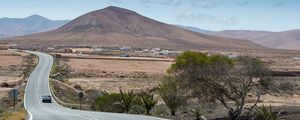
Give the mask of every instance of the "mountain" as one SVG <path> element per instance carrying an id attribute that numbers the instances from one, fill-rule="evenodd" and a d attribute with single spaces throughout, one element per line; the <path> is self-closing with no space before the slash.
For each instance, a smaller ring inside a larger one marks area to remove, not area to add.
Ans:
<path id="1" fill-rule="evenodd" d="M 280 49 L 299 50 L 300 50 L 300 30 L 294 30 L 279 32 L 260 31 L 240 30 L 224 30 L 226 31 L 221 31 L 210 33 L 211 35 L 215 35 L 219 36 L 226 37 L 241 39 L 246 39 L 254 42 L 264 46 L 266 47 Z"/>
<path id="2" fill-rule="evenodd" d="M 230 30 L 216 31 L 204 30 L 196 27 L 186 26 L 176 25 L 179 27 L 196 32 L 211 35 L 223 37 L 239 39 L 246 40 L 244 39 L 249 40 L 256 43 L 269 48 L 283 49 L 292 50 L 300 50 L 300 29 L 298 30 L 294 30 L 279 32 L 262 31 L 246 30 Z"/>
<path id="3" fill-rule="evenodd" d="M 69 21 L 65 20 L 51 20 L 41 16 L 37 15 L 33 15 L 25 18 L 0 18 L 0 38 L 17 36 L 22 35 L 26 35 L 40 32 L 44 32 L 46 31 L 55 29 L 67 23 Z"/>
<path id="4" fill-rule="evenodd" d="M 126 46 L 142 48 L 152 48 L 181 49 L 217 49 L 265 49 L 262 46 L 246 40 L 230 39 L 222 37 L 218 37 L 194 32 L 171 25 L 159 22 L 141 15 L 133 11 L 117 7 L 110 6 L 106 8 L 91 12 L 83 15 L 57 29 L 52 31 L 25 36 L 5 39 L 3 42 L 15 43 L 23 47 L 46 47 L 58 45 L 86 45 L 95 46 L 114 47 L 118 46 L 119 47 Z"/>
<path id="5" fill-rule="evenodd" d="M 191 26 L 188 26 L 176 25 L 178 27 L 189 30 L 195 32 L 206 34 L 207 34 L 214 32 L 210 30 L 206 30 Z"/>

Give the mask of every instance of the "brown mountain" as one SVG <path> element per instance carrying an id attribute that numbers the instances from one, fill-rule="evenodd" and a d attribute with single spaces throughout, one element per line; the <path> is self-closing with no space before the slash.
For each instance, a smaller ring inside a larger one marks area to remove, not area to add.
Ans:
<path id="1" fill-rule="evenodd" d="M 242 39 L 246 39 L 254 42 L 269 48 L 285 49 L 296 50 L 300 50 L 300 30 L 293 30 L 281 32 L 277 32 L 259 31 L 239 30 L 224 30 L 226 31 L 212 32 L 208 34 L 213 35 L 233 38 Z"/>
<path id="2" fill-rule="evenodd" d="M 40 33 L 32 35 L 5 39 L 4 42 L 16 43 L 24 47 L 44 47 L 56 45 L 83 45 L 100 46 L 111 47 L 120 46 L 118 47 L 126 46 L 144 48 L 151 48 L 156 47 L 172 49 L 216 49 L 214 48 L 223 49 L 263 49 L 265 48 L 247 40 L 242 40 L 232 39 L 207 35 L 190 31 L 171 25 L 159 22 L 143 16 L 135 12 L 121 8 L 115 7 L 109 7 L 88 13 L 79 17 L 65 25 L 55 30 L 48 32 Z"/>

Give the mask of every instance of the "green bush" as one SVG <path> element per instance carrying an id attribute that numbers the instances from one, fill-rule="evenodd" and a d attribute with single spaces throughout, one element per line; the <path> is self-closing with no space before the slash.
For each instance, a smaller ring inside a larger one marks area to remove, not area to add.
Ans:
<path id="1" fill-rule="evenodd" d="M 138 105 L 135 105 L 131 106 L 131 108 L 128 113 L 133 114 L 142 114 L 146 113 L 146 111 L 142 106 Z"/>
<path id="2" fill-rule="evenodd" d="M 102 96 L 98 97 L 95 104 L 96 106 L 96 110 L 100 111 L 109 112 L 120 112 L 120 110 L 117 110 L 119 109 L 114 107 L 121 107 L 117 105 L 114 103 L 119 103 L 123 100 L 120 99 L 122 99 L 121 94 L 115 93 L 111 93 L 103 92 Z M 124 110 L 124 111 L 121 112 L 125 112 L 124 108 L 120 108 Z"/>
<path id="3" fill-rule="evenodd" d="M 258 107 L 256 108 L 255 117 L 256 120 L 279 120 L 279 114 L 276 114 L 272 112 L 272 108 L 270 105 L 269 107 L 262 105 L 264 106 Z"/>
<path id="4" fill-rule="evenodd" d="M 177 81 L 171 77 L 166 77 L 165 81 L 164 81 L 159 85 L 159 89 L 158 91 L 160 96 L 163 100 L 167 107 L 170 109 L 172 117 L 173 115 L 174 117 L 177 110 L 177 109 L 186 103 L 186 91 L 180 87 Z"/>
<path id="5" fill-rule="evenodd" d="M 135 102 L 134 102 L 137 98 L 137 97 L 133 92 L 132 90 L 126 93 L 123 92 L 121 88 L 120 90 L 121 98 L 121 102 L 125 108 L 125 112 L 127 112 L 128 113 L 131 107 L 132 106 L 133 106 Z"/>
<path id="6" fill-rule="evenodd" d="M 141 91 L 140 95 L 139 96 L 140 99 L 142 103 L 142 105 L 146 111 L 147 116 L 148 115 L 150 114 L 150 110 L 158 103 L 158 97 L 155 98 L 154 95 L 149 92 Z"/>
<path id="7" fill-rule="evenodd" d="M 140 100 L 136 98 L 138 96 L 131 91 L 127 93 L 125 93 L 121 90 L 120 89 L 120 93 L 111 93 L 103 92 L 101 96 L 100 96 L 96 99 L 95 106 L 96 110 L 101 111 L 107 112 L 111 112 L 124 113 L 124 112 L 129 113 L 129 112 L 136 113 L 135 111 L 130 111 L 132 107 L 132 106 L 136 105 L 140 105 L 142 104 Z"/>
<path id="8" fill-rule="evenodd" d="M 158 117 L 163 116 L 168 116 L 169 115 L 169 111 L 167 106 L 163 105 L 156 105 L 156 107 L 155 105 L 151 111 L 152 115 L 156 116 L 160 116 Z"/>
<path id="9" fill-rule="evenodd" d="M 273 88 L 271 87 L 274 87 L 273 83 L 271 78 L 264 78 L 260 80 L 259 79 L 259 83 L 264 89 L 269 90 Z"/>

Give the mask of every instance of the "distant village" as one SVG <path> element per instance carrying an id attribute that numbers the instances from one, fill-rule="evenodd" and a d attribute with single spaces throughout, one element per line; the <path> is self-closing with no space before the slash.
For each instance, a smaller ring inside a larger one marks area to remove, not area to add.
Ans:
<path id="1" fill-rule="evenodd" d="M 83 45 L 79 46 L 70 46 L 64 45 L 66 46 L 58 46 L 48 47 L 44 49 L 42 49 L 42 51 L 56 53 L 73 53 L 79 56 L 83 54 L 102 55 L 111 56 L 130 57 L 168 57 L 172 58 L 183 52 L 183 51 L 178 50 L 174 50 L 159 48 L 144 48 L 124 47 L 95 47 Z M 235 58 L 239 55 L 235 53 L 224 53 L 221 51 L 200 51 L 209 55 L 212 54 L 219 54 L 226 55 L 231 58 Z M 4 50 L 7 49 L 20 49 L 18 45 L 16 44 L 0 44 L 0 49 Z M 31 48 L 31 50 L 36 50 L 33 48 Z"/>
<path id="2" fill-rule="evenodd" d="M 78 46 L 68 46 L 64 45 L 66 46 L 58 46 L 48 47 L 40 50 L 47 52 L 58 53 L 71 53 L 75 54 L 79 56 L 83 54 L 100 55 L 112 56 L 127 57 L 156 57 L 165 58 L 163 57 L 173 58 L 177 56 L 179 54 L 183 52 L 183 51 L 178 50 L 174 50 L 159 48 L 144 48 L 124 47 L 96 47 L 84 45 Z M 200 51 L 209 55 L 215 54 L 219 54 L 228 56 L 230 58 L 235 58 L 239 56 L 239 54 L 235 52 L 212 51 Z M 19 44 L 12 44 L 0 43 L 0 50 L 17 49 L 22 49 L 17 45 Z M 291 59 L 293 59 L 298 61 L 300 61 L 300 56 L 296 56 Z M 32 50 L 36 50 L 33 48 L 29 49 Z"/>

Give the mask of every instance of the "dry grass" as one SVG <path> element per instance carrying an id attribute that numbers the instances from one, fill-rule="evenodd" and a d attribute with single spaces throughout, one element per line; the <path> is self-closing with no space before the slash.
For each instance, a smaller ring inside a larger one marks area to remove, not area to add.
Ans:
<path id="1" fill-rule="evenodd" d="M 171 62 L 155 61 L 141 61 L 121 60 L 110 60 L 92 59 L 70 59 L 69 63 L 76 73 L 89 72 L 96 74 L 108 73 L 121 74 L 133 74 L 137 72 L 141 72 L 151 76 L 152 75 L 160 75 L 165 73 L 172 63 Z"/>
<path id="2" fill-rule="evenodd" d="M 64 62 L 70 65 L 72 70 L 73 77 L 68 79 L 68 83 L 73 86 L 77 84 L 82 86 L 84 90 L 92 89 L 103 90 L 111 92 L 117 92 L 120 87 L 125 90 L 133 89 L 137 90 L 138 89 L 151 89 L 158 86 L 160 81 L 166 72 L 168 68 L 170 68 L 172 62 L 168 61 L 152 61 L 148 59 L 156 59 L 158 58 L 138 58 L 134 58 L 139 60 L 130 60 L 130 58 L 119 60 L 111 59 L 113 60 L 99 59 L 80 59 L 70 58 Z M 140 60 L 141 59 L 146 59 L 144 60 Z"/>
<path id="3" fill-rule="evenodd" d="M 19 99 L 23 99 L 23 96 L 25 85 L 24 81 L 27 76 L 25 75 L 25 71 L 30 71 L 28 66 L 37 62 L 38 61 L 34 58 L 29 56 L 29 54 L 21 52 L 15 51 L 4 50 L 0 50 L 0 60 L 1 58 L 0 65 L 0 109 L 7 112 L 4 113 L 5 117 L 1 119 L 8 120 L 21 120 L 25 118 L 26 112 L 23 110 L 18 111 L 14 112 L 9 112 L 10 108 L 12 105 L 11 101 L 9 97 L 9 94 L 12 88 L 17 85 L 19 88 L 19 94 L 20 92 Z M 19 101 L 17 104 L 17 110 L 21 107 L 21 103 Z M 27 60 L 33 60 L 34 63 L 32 63 Z"/>
<path id="4" fill-rule="evenodd" d="M 144 89 L 142 90 L 151 89 L 157 87 L 161 79 L 157 78 L 117 78 L 72 78 L 74 79 L 69 79 L 69 83 L 73 86 L 75 85 L 79 85 L 84 89 L 95 89 L 104 91 L 115 92 L 119 92 L 119 88 L 121 88 L 126 91 L 127 90 L 139 90 Z"/>
<path id="5" fill-rule="evenodd" d="M 3 117 L 1 117 L 1 120 L 25 120 L 27 113 L 25 109 L 20 109 L 20 110 L 13 112 L 5 112 L 3 115 Z"/>
<path id="6" fill-rule="evenodd" d="M 6 50 L 0 50 L 0 84 L 2 84 L 4 82 L 9 83 L 13 83 L 18 81 L 21 80 L 22 76 L 23 68 L 24 70 L 23 65 L 22 67 L 24 61 L 23 60 L 24 56 L 28 55 L 28 54 L 17 52 L 10 51 Z"/>

